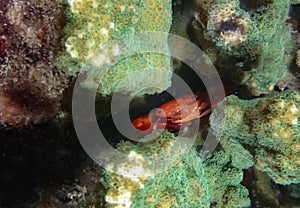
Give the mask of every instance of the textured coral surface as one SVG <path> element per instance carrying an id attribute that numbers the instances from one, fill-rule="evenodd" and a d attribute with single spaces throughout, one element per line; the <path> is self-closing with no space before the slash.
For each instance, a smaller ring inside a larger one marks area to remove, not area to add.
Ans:
<path id="1" fill-rule="evenodd" d="M 66 51 L 62 53 L 58 61 L 59 67 L 73 75 L 76 71 L 87 72 L 87 79 L 85 83 L 86 87 L 91 88 L 99 85 L 98 90 L 100 94 L 107 95 L 111 94 L 115 91 L 124 93 L 137 92 L 141 89 L 145 89 L 142 94 L 160 92 L 170 86 L 171 71 L 170 66 L 170 57 L 163 55 L 149 52 L 145 53 L 130 54 L 130 49 L 121 43 L 128 40 L 132 34 L 153 31 L 168 32 L 171 24 L 171 0 L 158 1 L 146 0 L 141 1 L 137 0 L 126 1 L 80 0 L 69 1 L 70 7 L 68 12 L 70 24 L 66 28 L 66 39 L 65 41 Z M 135 41 L 127 43 L 130 48 L 134 47 Z M 127 83 L 119 88 L 118 85 L 123 82 Z M 166 42 L 166 36 L 161 38 Z M 150 82 L 152 87 L 148 88 Z"/>
<path id="2" fill-rule="evenodd" d="M 221 143 L 231 140 L 242 143 L 252 153 L 256 160 L 255 165 L 257 169 L 267 173 L 276 183 L 283 184 L 300 183 L 300 135 L 299 129 L 300 109 L 300 96 L 297 92 L 291 91 L 286 91 L 279 93 L 274 92 L 263 98 L 259 98 L 251 100 L 241 100 L 234 96 L 230 96 L 226 98 L 225 122 L 223 126 L 219 126 L 218 109 L 211 115 L 211 125 L 219 139 Z M 245 148 L 241 146 L 237 148 L 241 151 Z"/>
<path id="3" fill-rule="evenodd" d="M 115 207 L 199 207 L 208 208 L 212 206 L 217 207 L 245 207 L 250 205 L 247 189 L 240 184 L 242 180 L 243 174 L 242 169 L 245 169 L 252 165 L 245 160 L 237 166 L 232 164 L 232 158 L 222 150 L 215 152 L 213 157 L 205 161 L 201 161 L 195 148 L 186 149 L 184 139 L 185 138 L 175 137 L 171 133 L 164 132 L 153 141 L 146 143 L 140 143 L 136 145 L 128 142 L 119 144 L 118 150 L 130 155 L 135 151 L 135 157 L 143 158 L 152 157 L 151 161 L 159 163 L 160 154 L 164 154 L 163 159 L 173 164 L 170 168 L 151 177 L 130 178 L 126 176 L 127 171 L 119 175 L 106 170 L 106 185 L 108 189 L 106 200 L 110 206 Z M 130 171 L 135 171 L 141 174 L 147 174 L 148 170 L 152 171 L 155 169 L 141 169 L 134 163 L 127 164 L 126 168 Z M 178 160 L 175 164 L 173 160 Z"/>
<path id="4" fill-rule="evenodd" d="M 215 61 L 215 65 L 221 74 L 228 74 L 248 91 L 252 95 L 257 96 L 271 92 L 279 80 L 287 71 L 292 60 L 294 44 L 291 38 L 291 31 L 285 22 L 289 19 L 290 1 L 275 0 L 273 1 L 254 1 L 250 3 L 246 1 L 230 0 L 213 1 L 199 0 L 199 11 L 194 22 L 195 28 L 198 34 L 198 39 L 203 48 L 209 52 Z"/>

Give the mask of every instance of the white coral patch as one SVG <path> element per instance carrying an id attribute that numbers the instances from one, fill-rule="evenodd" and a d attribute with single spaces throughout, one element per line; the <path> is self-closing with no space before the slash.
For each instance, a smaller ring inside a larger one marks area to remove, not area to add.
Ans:
<path id="1" fill-rule="evenodd" d="M 115 171 L 115 173 L 116 173 L 137 182 L 140 181 L 141 178 L 147 178 L 152 175 L 152 173 L 146 166 L 145 168 L 145 164 L 143 156 L 133 151 L 131 151 L 127 159 L 124 163 L 119 164 Z"/>
<path id="2" fill-rule="evenodd" d="M 67 52 L 71 55 L 72 58 L 78 58 L 79 56 L 78 50 L 77 52 L 74 48 L 75 47 L 70 46 L 72 45 L 67 44 L 67 41 L 65 44 Z"/>
<path id="3" fill-rule="evenodd" d="M 107 28 L 103 28 L 100 30 L 103 35 L 108 35 L 109 31 L 108 32 Z"/>
<path id="4" fill-rule="evenodd" d="M 112 193 L 108 193 L 105 197 L 105 200 L 107 203 L 115 205 L 115 207 L 123 207 L 130 208 L 132 201 L 130 200 L 131 196 L 131 191 L 127 191 L 125 190 L 121 193 L 118 194 L 120 195 L 116 195 Z"/>
<path id="5" fill-rule="evenodd" d="M 114 29 L 115 25 L 114 22 L 110 22 L 109 27 L 109 28 Z"/>
<path id="6" fill-rule="evenodd" d="M 90 61 L 91 64 L 96 67 L 100 67 L 100 66 L 104 65 L 104 64 L 106 61 L 106 56 L 104 54 L 100 54 L 98 55 L 93 57 Z"/>
<path id="7" fill-rule="evenodd" d="M 296 107 L 293 103 L 289 109 L 293 114 L 296 114 L 298 111 L 297 107 Z"/>

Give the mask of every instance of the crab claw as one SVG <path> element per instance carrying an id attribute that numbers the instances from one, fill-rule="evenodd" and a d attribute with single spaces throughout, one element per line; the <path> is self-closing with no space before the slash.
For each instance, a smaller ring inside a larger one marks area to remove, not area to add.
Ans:
<path id="1" fill-rule="evenodd" d="M 132 122 L 133 126 L 137 129 L 141 131 L 142 131 L 147 134 L 150 133 L 154 130 L 160 130 L 167 129 L 167 120 L 164 118 L 152 118 L 151 114 L 147 114 L 139 117 Z"/>
<path id="2" fill-rule="evenodd" d="M 151 121 L 148 114 L 146 115 L 144 115 L 139 117 L 132 122 L 133 126 L 137 129 L 143 131 L 148 130 L 151 126 Z"/>

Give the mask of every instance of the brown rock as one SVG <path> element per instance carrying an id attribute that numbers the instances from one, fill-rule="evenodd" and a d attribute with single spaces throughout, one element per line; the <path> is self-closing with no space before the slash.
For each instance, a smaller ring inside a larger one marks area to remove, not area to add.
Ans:
<path id="1" fill-rule="evenodd" d="M 47 120 L 51 118 L 58 112 L 63 91 L 67 87 L 68 81 L 67 76 L 57 69 L 54 64 L 55 57 L 60 45 L 64 23 L 64 11 L 65 7 L 59 0 L 43 0 L 39 1 L 31 0 L 8 0 L 0 2 L 0 69 L 0 123 L 18 127 L 39 123 Z"/>

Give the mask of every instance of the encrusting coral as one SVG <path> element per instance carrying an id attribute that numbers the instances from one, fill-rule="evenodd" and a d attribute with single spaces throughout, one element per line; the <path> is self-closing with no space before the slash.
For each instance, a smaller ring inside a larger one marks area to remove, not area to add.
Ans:
<path id="1" fill-rule="evenodd" d="M 214 63 L 221 75 L 228 74 L 235 80 L 238 80 L 239 84 L 245 87 L 250 94 L 256 96 L 269 93 L 273 88 L 281 77 L 285 74 L 292 59 L 294 47 L 291 37 L 290 30 L 286 25 L 286 21 L 289 17 L 289 11 L 291 2 L 287 0 L 261 1 L 253 1 L 250 5 L 247 1 L 229 0 L 214 1 L 210 0 L 198 0 L 198 11 L 194 23 L 194 27 L 200 43 L 204 50 L 213 51 Z"/>
<path id="2" fill-rule="evenodd" d="M 128 142 L 119 143 L 117 150 L 124 154 L 125 158 L 127 155 L 127 160 L 119 162 L 116 164 L 109 164 L 106 168 L 106 172 L 105 185 L 109 188 L 105 198 L 108 205 L 117 205 L 125 207 L 131 207 L 135 200 L 133 200 L 134 192 L 144 187 L 145 181 L 155 175 L 157 171 L 160 172 L 178 160 L 186 150 L 187 146 L 183 143 L 175 142 L 174 135 L 164 131 L 158 138 L 151 142 L 143 142 L 136 145 Z M 152 135 L 148 135 L 143 139 L 146 141 L 150 138 L 152 138 Z"/>
<path id="3" fill-rule="evenodd" d="M 170 84 L 171 73 L 170 64 L 170 57 L 162 54 L 156 54 L 151 52 L 136 54 L 129 54 L 131 51 L 124 46 L 123 42 L 130 41 L 130 38 L 133 34 L 153 31 L 168 32 L 171 24 L 171 0 L 158 1 L 144 0 L 119 1 L 117 0 L 107 2 L 102 0 L 75 0 L 69 1 L 70 7 L 68 14 L 69 18 L 69 23 L 65 30 L 66 34 L 65 44 L 66 48 L 65 52 L 61 54 L 58 60 L 57 65 L 70 74 L 74 74 L 79 71 L 87 73 L 87 79 L 84 85 L 89 88 L 99 85 L 98 92 L 104 95 L 108 95 L 116 91 L 126 93 L 137 92 L 137 85 L 139 89 L 145 89 L 144 93 L 152 93 L 159 92 L 167 88 Z M 126 77 L 130 77 L 131 81 L 127 81 L 125 86 L 118 88 L 118 86 Z M 150 83 L 157 88 L 148 88 L 147 83 Z M 132 42 L 127 44 L 131 47 L 136 43 Z M 167 36 L 162 37 L 167 42 Z M 138 74 L 139 70 L 143 72 Z"/>
<path id="4" fill-rule="evenodd" d="M 45 121 L 53 117 L 59 111 L 63 91 L 66 87 L 68 83 L 67 76 L 54 66 L 54 57 L 60 43 L 64 23 L 63 19 L 64 5 L 59 1 L 54 0 L 48 1 L 35 1 L 27 0 L 21 1 L 9 0 L 0 2 L 0 26 L 1 24 L 0 33 L 0 124 L 9 125 L 15 127 L 20 127 Z"/>
<path id="5" fill-rule="evenodd" d="M 300 130 L 299 126 L 300 110 L 300 97 L 299 93 L 292 91 L 285 91 L 283 92 L 271 92 L 267 97 L 250 100 L 242 100 L 233 95 L 226 98 L 213 113 L 210 118 L 211 126 L 221 143 L 228 141 L 233 141 L 242 144 L 239 148 L 241 152 L 245 148 L 250 151 L 255 159 L 255 165 L 258 170 L 265 172 L 278 184 L 283 184 L 300 183 Z M 224 126 L 217 125 L 220 119 L 218 114 L 219 110 L 225 104 L 225 119 Z"/>
<path id="6" fill-rule="evenodd" d="M 294 4 L 300 4 L 300 1 L 298 0 L 291 0 L 291 3 Z"/>
<path id="7" fill-rule="evenodd" d="M 130 163 L 122 174 L 118 175 L 114 172 L 106 171 L 105 183 L 108 189 L 106 199 L 108 207 L 208 207 L 246 207 L 250 205 L 250 200 L 248 197 L 248 190 L 240 184 L 243 178 L 243 173 L 242 169 L 248 169 L 253 163 L 249 160 L 242 160 L 233 165 L 231 157 L 221 149 L 215 152 L 213 156 L 202 162 L 196 148 L 186 149 L 184 141 L 180 146 L 180 142 L 175 146 L 176 151 L 170 151 L 174 146 L 174 141 L 183 139 L 174 136 L 172 133 L 164 132 L 160 136 L 151 142 L 134 144 L 127 142 L 119 144 L 118 150 L 129 156 L 137 158 L 142 158 L 153 157 L 151 161 L 158 161 L 154 158 L 165 152 L 165 159 L 169 158 L 171 162 L 177 161 L 167 169 L 150 177 L 125 177 L 130 172 L 136 172 L 148 174 L 154 169 L 143 168 L 135 163 Z M 124 166 L 114 167 L 118 169 Z"/>
<path id="8" fill-rule="evenodd" d="M 300 49 L 297 51 L 296 62 L 299 68 L 300 66 Z"/>

